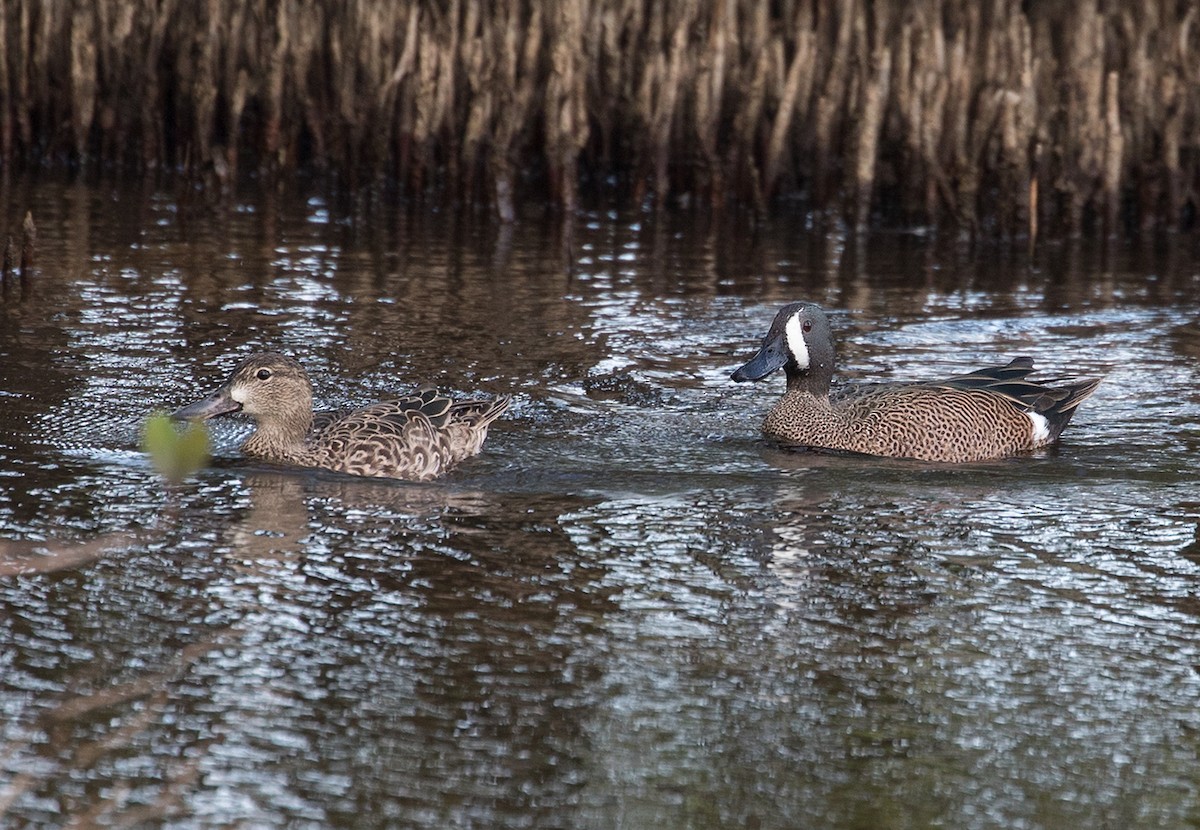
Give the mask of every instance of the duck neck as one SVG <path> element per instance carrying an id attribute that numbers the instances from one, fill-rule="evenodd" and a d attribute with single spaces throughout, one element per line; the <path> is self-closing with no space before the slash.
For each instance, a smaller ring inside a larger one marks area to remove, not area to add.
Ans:
<path id="1" fill-rule="evenodd" d="M 307 412 L 295 411 L 274 414 L 269 418 L 258 419 L 255 432 L 243 443 L 243 450 L 246 454 L 269 460 L 300 460 L 310 452 L 309 439 L 313 418 L 311 407 Z"/>
<path id="2" fill-rule="evenodd" d="M 800 370 L 789 365 L 786 369 L 787 386 L 788 392 L 795 392 L 806 393 L 818 398 L 829 396 L 831 384 L 831 372 L 825 367 L 818 367 L 821 371 L 817 371 L 811 368 L 806 370 Z"/>

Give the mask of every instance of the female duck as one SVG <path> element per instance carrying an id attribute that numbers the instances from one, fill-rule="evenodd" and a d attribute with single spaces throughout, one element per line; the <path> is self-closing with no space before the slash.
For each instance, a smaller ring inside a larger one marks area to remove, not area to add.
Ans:
<path id="1" fill-rule="evenodd" d="M 351 410 L 314 413 L 312 408 L 313 388 L 307 373 L 295 359 L 278 353 L 259 353 L 243 360 L 224 384 L 206 399 L 178 409 L 171 417 L 182 420 L 202 420 L 239 411 L 249 415 L 256 421 L 256 430 L 241 446 L 246 455 L 269 462 L 327 469 L 354 475 L 420 480 L 434 479 L 462 460 L 479 453 L 491 422 L 504 412 L 511 400 L 506 396 L 457 401 L 427 388 L 396 399 Z"/>
<path id="2" fill-rule="evenodd" d="M 797 301 L 780 309 L 757 354 L 731 376 L 734 381 L 758 381 L 782 367 L 787 379 L 786 393 L 764 419 L 763 433 L 791 444 L 883 456 L 945 462 L 966 462 L 1002 457 L 1038 449 L 1054 443 L 1071 419 L 1077 407 L 1095 391 L 1099 378 L 1053 386 L 1025 379 L 1033 370 L 1033 359 L 1019 356 L 1004 367 L 987 368 L 944 380 L 924 382 L 853 384 L 831 388 L 835 357 L 829 322 L 819 305 Z"/>

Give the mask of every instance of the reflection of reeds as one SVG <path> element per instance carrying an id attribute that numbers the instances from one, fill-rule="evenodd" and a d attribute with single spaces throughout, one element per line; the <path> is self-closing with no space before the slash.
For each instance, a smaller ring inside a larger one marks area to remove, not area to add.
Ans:
<path id="1" fill-rule="evenodd" d="M 74 695 L 66 695 L 43 710 L 34 723 L 9 730 L 13 736 L 0 746 L 0 760 L 7 769 L 19 765 L 19 759 L 25 759 L 32 772 L 23 772 L 0 785 L 0 825 L 8 813 L 29 792 L 37 792 L 42 799 L 58 797 L 71 819 L 67 827 L 129 827 L 161 824 L 163 820 L 178 815 L 185 795 L 195 787 L 208 740 L 195 743 L 183 759 L 168 761 L 156 798 L 148 804 L 129 797 L 136 783 L 121 778 L 99 787 L 84 800 L 63 794 L 62 780 L 79 778 L 94 767 L 121 755 L 146 738 L 147 733 L 170 717 L 179 698 L 177 688 L 208 652 L 225 646 L 237 639 L 234 631 L 227 629 L 213 633 L 208 639 L 183 647 L 163 671 L 147 672 L 120 684 L 79 677 L 89 689 Z M 96 718 L 97 713 L 108 711 L 106 717 Z"/>
<path id="2" fill-rule="evenodd" d="M 18 255 L 15 237 L 10 233 L 6 238 L 2 258 L 0 262 L 0 280 L 7 279 L 12 273 L 18 273 L 23 280 L 27 278 L 34 263 L 36 253 L 37 229 L 30 212 L 26 212 L 21 228 L 21 238 L 20 251 Z"/>
<path id="3" fill-rule="evenodd" d="M 910 221 L 955 220 L 968 227 L 1003 230 L 1114 228 L 1123 220 L 1177 225 L 1195 210 L 1200 110 L 1200 28 L 1192 5 L 1153 0 L 1134 4 L 1004 0 L 665 0 L 459 0 L 395 3 L 280 0 L 132 3 L 121 0 L 8 0 L 0 12 L 0 157 L 4 164 L 49 155 L 147 171 L 165 165 L 196 174 L 235 172 L 242 157 L 275 172 L 303 165 L 333 169 L 349 184 L 389 177 L 406 193 L 491 202 L 503 218 L 512 217 L 518 192 L 546 196 L 570 211 L 582 184 L 622 175 L 631 200 L 688 196 L 714 204 L 737 200 L 765 208 L 775 196 L 801 193 L 812 207 L 862 223 L 878 213 Z"/>

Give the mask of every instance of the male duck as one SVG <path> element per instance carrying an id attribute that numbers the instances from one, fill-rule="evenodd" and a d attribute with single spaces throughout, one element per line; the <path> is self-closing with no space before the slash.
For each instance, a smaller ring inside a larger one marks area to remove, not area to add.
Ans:
<path id="1" fill-rule="evenodd" d="M 1044 447 L 1056 441 L 1078 407 L 1099 386 L 1099 378 L 1052 386 L 1025 379 L 1033 370 L 1032 358 L 1018 357 L 1005 366 L 984 369 L 943 380 L 922 382 L 850 384 L 831 388 L 834 360 L 832 336 L 826 314 L 815 303 L 795 302 L 780 309 L 754 358 L 731 374 L 734 381 L 759 381 L 781 367 L 785 370 L 788 390 L 763 421 L 762 432 L 791 444 L 883 456 L 943 462 L 967 462 L 1008 456 Z"/>
<path id="2" fill-rule="evenodd" d="M 174 411 L 171 417 L 181 420 L 202 420 L 229 413 L 242 411 L 256 420 L 256 430 L 241 446 L 246 455 L 271 462 L 323 468 L 354 475 L 419 480 L 434 479 L 462 460 L 479 453 L 491 422 L 504 412 L 511 400 L 508 396 L 456 401 L 431 389 L 421 389 L 400 398 L 350 410 L 313 413 L 313 386 L 299 361 L 279 353 L 259 353 L 242 360 L 225 383 L 207 398 Z"/>

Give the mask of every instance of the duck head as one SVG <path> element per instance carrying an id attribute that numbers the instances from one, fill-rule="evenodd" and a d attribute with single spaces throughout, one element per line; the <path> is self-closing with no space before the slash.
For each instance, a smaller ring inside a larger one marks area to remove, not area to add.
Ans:
<path id="1" fill-rule="evenodd" d="M 177 420 L 203 420 L 240 411 L 252 416 L 262 426 L 277 425 L 284 428 L 306 431 L 311 423 L 313 391 L 311 381 L 302 366 L 295 359 L 279 353 L 260 353 L 247 358 L 238 365 L 225 383 L 206 398 L 176 410 L 171 417 Z"/>
<path id="2" fill-rule="evenodd" d="M 776 315 L 756 355 L 732 374 L 732 379 L 738 382 L 762 380 L 780 368 L 784 369 L 789 389 L 803 389 L 818 395 L 828 394 L 834 363 L 832 337 L 827 317 L 818 305 L 805 302 L 796 302 L 784 306 Z"/>

